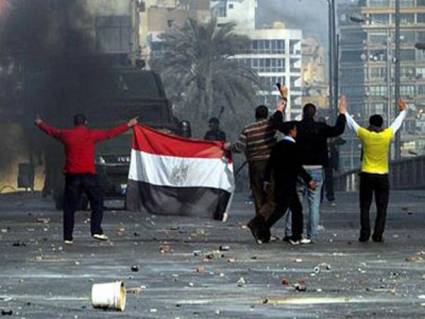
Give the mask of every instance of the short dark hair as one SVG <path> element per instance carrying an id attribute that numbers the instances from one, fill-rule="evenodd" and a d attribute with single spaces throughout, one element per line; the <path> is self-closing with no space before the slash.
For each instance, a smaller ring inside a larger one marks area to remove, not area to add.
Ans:
<path id="1" fill-rule="evenodd" d="M 86 116 L 84 114 L 80 113 L 75 115 L 74 116 L 74 120 L 73 118 L 74 124 L 75 126 L 79 125 L 83 125 L 86 124 L 87 120 Z"/>
<path id="2" fill-rule="evenodd" d="M 376 115 L 372 115 L 369 119 L 369 123 L 372 127 L 373 126 L 380 128 L 383 126 L 383 119 L 381 115 L 375 114 Z"/>
<path id="3" fill-rule="evenodd" d="M 303 108 L 303 118 L 307 118 L 311 119 L 314 118 L 317 109 L 315 105 L 311 103 L 307 103 Z"/>
<path id="4" fill-rule="evenodd" d="M 219 122 L 219 119 L 215 117 L 213 117 L 209 119 L 208 123 L 211 124 L 217 124 L 218 126 Z"/>
<path id="5" fill-rule="evenodd" d="M 290 131 L 292 131 L 295 127 L 296 129 L 296 122 L 294 121 L 288 121 L 290 122 L 286 122 L 285 125 L 283 125 L 282 129 L 282 133 L 285 135 L 289 135 Z"/>
<path id="6" fill-rule="evenodd" d="M 259 105 L 255 110 L 255 116 L 257 120 L 263 119 L 267 119 L 268 117 L 268 108 L 264 105 Z"/>

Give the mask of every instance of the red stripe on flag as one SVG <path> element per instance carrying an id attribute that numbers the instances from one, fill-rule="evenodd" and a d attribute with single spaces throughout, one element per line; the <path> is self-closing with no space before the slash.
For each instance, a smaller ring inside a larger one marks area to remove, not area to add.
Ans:
<path id="1" fill-rule="evenodd" d="M 134 134 L 132 148 L 136 150 L 152 154 L 167 156 L 198 158 L 221 158 L 226 155 L 223 149 L 223 142 L 215 142 L 192 139 L 184 138 L 174 135 L 164 133 L 153 129 L 144 125 L 138 125 L 134 127 Z"/>

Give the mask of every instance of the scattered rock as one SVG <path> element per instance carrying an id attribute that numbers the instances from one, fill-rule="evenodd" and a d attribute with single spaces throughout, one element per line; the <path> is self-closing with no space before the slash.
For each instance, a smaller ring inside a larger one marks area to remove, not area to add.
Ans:
<path id="1" fill-rule="evenodd" d="M 299 282 L 294 285 L 295 290 L 299 291 L 300 292 L 305 292 L 307 289 L 306 285 L 304 280 L 300 280 Z"/>
<path id="2" fill-rule="evenodd" d="M 127 288 L 126 291 L 128 294 L 140 294 L 142 291 L 142 287 L 135 287 L 133 288 Z"/>
<path id="3" fill-rule="evenodd" d="M 134 272 L 138 272 L 139 271 L 139 267 L 136 265 L 134 265 L 131 267 L 131 271 Z"/>
<path id="4" fill-rule="evenodd" d="M 234 258 L 228 258 L 228 260 L 226 260 L 230 263 L 232 263 L 236 262 L 236 259 Z"/>
<path id="5" fill-rule="evenodd" d="M 201 256 L 202 255 L 202 251 L 200 250 L 195 250 L 191 253 L 193 253 L 193 255 L 197 257 L 197 256 Z"/>
<path id="6" fill-rule="evenodd" d="M 13 315 L 13 311 L 11 310 L 1 310 L 1 315 L 4 316 L 9 316 Z"/>
<path id="7" fill-rule="evenodd" d="M 168 245 L 161 245 L 159 249 L 161 254 L 166 254 L 172 252 L 172 250 L 170 246 Z"/>
<path id="8" fill-rule="evenodd" d="M 195 271 L 195 272 L 200 273 L 204 273 L 205 271 L 205 267 L 204 266 L 200 266 L 196 268 Z"/>
<path id="9" fill-rule="evenodd" d="M 37 223 L 48 224 L 50 222 L 50 218 L 37 218 L 36 221 Z"/>
<path id="10" fill-rule="evenodd" d="M 281 282 L 283 286 L 284 285 L 285 286 L 289 286 L 289 280 L 287 278 L 283 278 Z"/>
<path id="11" fill-rule="evenodd" d="M 302 261 L 302 259 L 300 258 L 296 258 L 295 261 L 297 263 L 301 263 Z"/>
<path id="12" fill-rule="evenodd" d="M 230 250 L 230 246 L 224 245 L 223 245 L 219 247 L 219 250 L 222 251 L 229 251 Z"/>
<path id="13" fill-rule="evenodd" d="M 136 232 L 133 233 L 134 237 L 140 237 L 140 233 Z"/>
<path id="14" fill-rule="evenodd" d="M 13 243 L 12 246 L 15 247 L 26 247 L 26 243 L 22 241 L 17 241 Z"/>
<path id="15" fill-rule="evenodd" d="M 240 287 L 244 287 L 246 284 L 246 282 L 244 278 L 242 277 L 241 276 L 237 282 L 237 286 Z"/>
<path id="16" fill-rule="evenodd" d="M 423 260 L 424 259 L 420 256 L 416 255 L 412 256 L 410 256 L 405 258 L 405 261 L 410 262 L 419 262 Z"/>

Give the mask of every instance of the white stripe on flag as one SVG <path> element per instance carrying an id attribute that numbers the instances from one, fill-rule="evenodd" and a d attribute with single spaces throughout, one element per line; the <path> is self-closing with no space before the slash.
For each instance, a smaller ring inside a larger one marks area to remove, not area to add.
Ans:
<path id="1" fill-rule="evenodd" d="M 221 189 L 233 193 L 234 187 L 233 164 L 228 162 L 225 158 L 221 159 L 211 158 L 193 158 L 168 156 L 152 154 L 132 149 L 129 175 L 129 179 L 136 181 L 145 182 L 153 185 L 177 187 L 203 187 Z"/>

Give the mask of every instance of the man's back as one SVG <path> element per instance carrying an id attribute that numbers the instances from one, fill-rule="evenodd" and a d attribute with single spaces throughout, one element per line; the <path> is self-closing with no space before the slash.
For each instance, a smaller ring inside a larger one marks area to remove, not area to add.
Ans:
<path id="1" fill-rule="evenodd" d="M 236 151 L 240 151 L 244 150 L 246 154 L 247 160 L 250 162 L 254 161 L 267 160 L 270 156 L 271 151 L 276 142 L 276 129 L 273 123 L 268 119 L 264 119 L 252 123 L 247 125 L 243 130 L 237 143 L 235 143 L 233 150 Z"/>
<path id="2" fill-rule="evenodd" d="M 389 154 L 391 142 L 394 136 L 394 132 L 392 128 L 388 128 L 379 132 L 372 131 L 364 128 L 359 128 L 357 133 L 359 138 L 363 141 L 363 153 L 362 172 L 377 174 L 384 174 L 388 173 L 389 169 Z"/>
<path id="3" fill-rule="evenodd" d="M 75 126 L 73 129 L 58 129 L 50 126 L 43 122 L 37 125 L 49 135 L 50 135 L 56 138 L 63 144 L 64 144 L 66 157 L 64 171 L 68 174 L 96 174 L 95 163 L 95 149 L 96 143 L 116 136 L 128 130 L 129 126 L 125 124 L 109 130 L 102 130 L 90 129 L 84 125 Z"/>
<path id="4" fill-rule="evenodd" d="M 269 162 L 268 168 L 266 170 L 266 175 L 270 173 L 269 171 L 270 169 L 272 173 L 277 187 L 286 189 L 295 187 L 297 181 L 298 175 L 303 174 L 302 165 L 298 145 L 294 142 L 284 139 L 277 143 L 273 148 Z"/>

